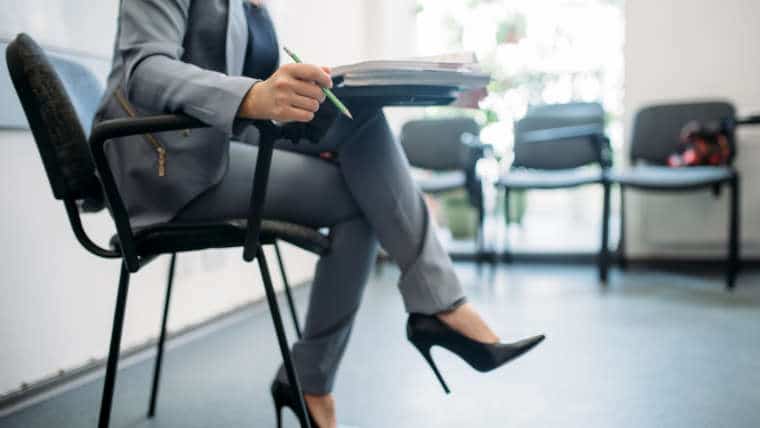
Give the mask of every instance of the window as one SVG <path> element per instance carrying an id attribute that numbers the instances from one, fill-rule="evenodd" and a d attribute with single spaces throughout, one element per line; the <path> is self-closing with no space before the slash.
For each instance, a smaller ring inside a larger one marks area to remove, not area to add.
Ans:
<path id="1" fill-rule="evenodd" d="M 482 111 L 475 113 L 483 126 L 482 139 L 494 146 L 502 168 L 508 168 L 511 158 L 513 122 L 523 116 L 531 105 L 577 101 L 597 101 L 602 103 L 608 116 L 608 134 L 612 139 L 617 159 L 621 157 L 622 130 L 624 15 L 623 0 L 419 0 L 417 11 L 418 47 L 421 55 L 464 50 L 474 51 L 485 69 L 493 74 L 488 97 L 481 103 Z M 504 242 L 504 234 L 508 232 L 510 245 L 514 251 L 593 252 L 598 246 L 601 217 L 601 189 L 596 186 L 564 191 L 535 191 L 513 196 L 513 213 L 518 225 L 505 230 L 501 202 L 488 223 L 497 241 Z M 442 115 L 442 109 L 429 109 L 428 115 Z M 614 219 L 618 214 L 613 212 L 612 232 L 616 230 Z"/>

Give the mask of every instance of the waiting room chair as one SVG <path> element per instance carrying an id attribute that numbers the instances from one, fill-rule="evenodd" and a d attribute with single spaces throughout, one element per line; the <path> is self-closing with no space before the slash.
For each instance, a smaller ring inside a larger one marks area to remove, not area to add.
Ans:
<path id="1" fill-rule="evenodd" d="M 716 101 L 659 105 L 647 107 L 639 111 L 635 116 L 630 145 L 630 163 L 631 167 L 611 174 L 612 182 L 620 185 L 622 206 L 621 213 L 621 238 L 618 252 L 622 268 L 626 266 L 625 211 L 625 192 L 628 188 L 652 192 L 689 192 L 703 190 L 713 190 L 717 193 L 724 185 L 730 187 L 729 202 L 728 249 L 725 264 L 726 287 L 733 290 L 739 266 L 740 224 L 740 184 L 739 175 L 732 165 L 720 166 L 706 166 L 673 168 L 666 166 L 668 157 L 678 149 L 680 132 L 688 122 L 697 121 L 704 123 L 715 121 L 735 121 L 735 110 L 733 105 L 726 102 Z M 735 153 L 736 144 L 734 136 L 732 131 L 728 141 Z"/>
<path id="2" fill-rule="evenodd" d="M 510 223 L 510 192 L 538 189 L 565 189 L 588 185 L 603 185 L 603 198 L 601 243 L 597 261 L 600 281 L 607 282 L 609 260 L 608 237 L 608 226 L 610 211 L 610 186 L 605 177 L 605 172 L 612 164 L 610 142 L 604 133 L 605 117 L 603 107 L 597 103 L 570 103 L 538 106 L 529 110 L 525 116 L 514 124 L 514 159 L 510 168 L 498 179 L 497 186 L 504 189 L 506 224 Z M 507 244 L 506 259 L 512 256 Z"/>
<path id="3" fill-rule="evenodd" d="M 485 216 L 482 183 L 476 172 L 477 162 L 485 156 L 488 146 L 479 142 L 480 127 L 472 118 L 426 119 L 409 121 L 403 125 L 400 136 L 400 142 L 412 167 L 433 172 L 431 176 L 417 180 L 417 184 L 423 192 L 435 195 L 461 189 L 466 190 L 469 202 L 477 210 L 478 224 L 477 241 L 478 255 L 481 257 L 484 243 L 483 228 Z"/>
<path id="4" fill-rule="evenodd" d="M 331 243 L 329 237 L 309 227 L 277 221 L 262 220 L 261 216 L 274 142 L 283 132 L 271 122 L 250 122 L 260 130 L 259 152 L 256 165 L 249 218 L 233 222 L 190 224 L 157 224 L 138 229 L 131 228 L 128 217 L 104 153 L 104 143 L 118 137 L 204 127 L 208 126 L 188 116 L 167 114 L 148 117 L 110 120 L 99 123 L 93 128 L 88 140 L 85 130 L 89 129 L 102 92 L 100 83 L 89 70 L 77 63 L 53 57 L 51 62 L 33 39 L 21 33 L 7 48 L 6 55 L 11 77 L 34 136 L 54 197 L 62 201 L 75 237 L 86 250 L 97 256 L 121 260 L 121 269 L 98 426 L 104 428 L 109 425 L 130 276 L 161 255 L 170 254 L 171 258 L 148 415 L 154 415 L 158 391 L 168 312 L 177 253 L 215 248 L 243 247 L 245 261 L 258 260 L 268 303 L 287 375 L 298 396 L 302 397 L 301 389 L 293 367 L 289 346 L 262 246 L 281 240 L 317 254 L 329 252 Z M 85 231 L 81 221 L 81 214 L 101 211 L 107 204 L 117 230 L 109 248 L 104 248 L 92 241 Z M 291 311 L 295 315 L 289 288 L 285 277 L 288 301 Z M 306 412 L 305 404 L 301 401 L 302 412 Z M 280 268 L 284 275 L 284 268 L 280 259 Z M 294 318 L 299 336 L 298 321 Z M 279 248 L 275 247 L 279 259 Z"/>

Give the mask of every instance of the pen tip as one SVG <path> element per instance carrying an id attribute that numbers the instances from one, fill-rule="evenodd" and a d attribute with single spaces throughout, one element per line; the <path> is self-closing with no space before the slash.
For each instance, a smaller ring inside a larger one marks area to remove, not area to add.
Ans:
<path id="1" fill-rule="evenodd" d="M 353 118 L 350 112 L 347 111 L 343 113 L 350 119 L 353 120 Z"/>

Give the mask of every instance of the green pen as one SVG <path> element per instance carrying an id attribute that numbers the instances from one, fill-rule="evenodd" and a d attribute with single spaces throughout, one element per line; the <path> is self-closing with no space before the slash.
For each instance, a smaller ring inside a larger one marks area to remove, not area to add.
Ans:
<path id="1" fill-rule="evenodd" d="M 349 118 L 353 119 L 352 115 L 345 105 L 336 97 L 330 89 L 326 88 L 321 88 L 326 97 L 335 105 L 338 110 Z M 294 62 L 298 63 L 302 63 L 301 59 L 293 52 L 288 48 L 283 46 L 284 51 L 291 57 Z"/>

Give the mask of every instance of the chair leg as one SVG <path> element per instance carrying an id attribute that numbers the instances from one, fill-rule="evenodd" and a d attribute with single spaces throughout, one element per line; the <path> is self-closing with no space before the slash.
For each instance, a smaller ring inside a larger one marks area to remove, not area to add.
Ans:
<path id="1" fill-rule="evenodd" d="M 127 300 L 129 280 L 130 274 L 124 261 L 122 264 L 118 289 L 110 344 L 100 410 L 98 428 L 107 428 L 109 425 L 111 413 L 115 382 L 118 368 L 118 362 L 126 304 Z"/>
<path id="2" fill-rule="evenodd" d="M 485 239 L 485 233 L 484 229 L 485 223 L 485 208 L 481 199 L 480 205 L 477 209 L 478 215 L 477 233 L 476 244 L 476 257 L 478 262 L 484 261 L 487 256 L 486 252 Z"/>
<path id="3" fill-rule="evenodd" d="M 157 348 L 157 352 L 154 369 L 149 407 L 147 417 L 150 418 L 154 417 L 159 387 L 160 379 L 167 324 L 173 282 L 175 270 L 176 256 L 174 252 L 171 256 L 168 274 L 167 286 L 166 291 L 160 333 Z"/>
<path id="4" fill-rule="evenodd" d="M 505 213 L 504 213 L 506 233 L 505 234 L 505 239 L 503 253 L 503 260 L 506 262 L 510 262 L 512 261 L 510 244 L 509 239 L 509 227 L 511 218 L 510 217 L 510 192 L 508 187 L 504 187 L 504 207 Z"/>
<path id="5" fill-rule="evenodd" d="M 729 241 L 729 252 L 727 260 L 726 273 L 726 285 L 728 290 L 733 290 L 735 286 L 736 278 L 739 268 L 740 240 L 740 183 L 737 176 L 731 184 L 730 208 Z"/>
<path id="6" fill-rule="evenodd" d="M 284 285 L 284 289 L 295 330 L 298 338 L 302 339 L 302 333 L 293 297 L 292 296 L 290 285 L 287 276 L 278 242 L 275 241 L 274 246 L 279 268 Z"/>
<path id="7" fill-rule="evenodd" d="M 282 357 L 289 383 L 298 399 L 299 408 L 302 415 L 308 415 L 308 411 L 304 399 L 300 383 L 296 374 L 282 320 L 267 264 L 263 250 L 260 245 L 257 249 L 257 258 L 265 289 L 268 303 L 276 333 Z M 312 428 L 308 417 L 304 417 L 306 428 Z"/>
<path id="8" fill-rule="evenodd" d="M 628 270 L 628 261 L 626 251 L 626 206 L 625 187 L 620 184 L 620 198 L 621 202 L 620 213 L 620 231 L 617 252 L 618 263 L 621 270 Z"/>
<path id="9" fill-rule="evenodd" d="M 599 266 L 599 278 L 602 283 L 606 284 L 608 279 L 609 263 L 609 224 L 610 210 L 611 184 L 608 182 L 603 182 L 603 203 L 601 241 L 601 245 L 598 262 Z"/>

